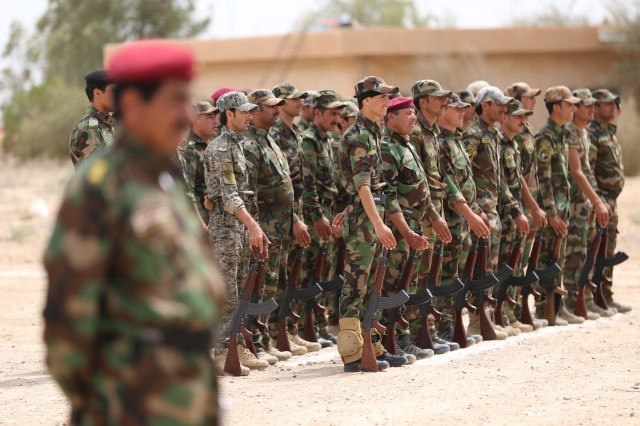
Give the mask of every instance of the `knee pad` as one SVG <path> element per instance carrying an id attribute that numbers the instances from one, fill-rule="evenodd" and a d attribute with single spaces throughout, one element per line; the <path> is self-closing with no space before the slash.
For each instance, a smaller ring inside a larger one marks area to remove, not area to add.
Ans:
<path id="1" fill-rule="evenodd" d="M 343 360 L 346 363 L 354 362 L 360 360 L 362 356 L 363 340 L 359 318 L 350 317 L 340 319 L 339 324 L 340 330 L 337 337 L 337 349 Z"/>

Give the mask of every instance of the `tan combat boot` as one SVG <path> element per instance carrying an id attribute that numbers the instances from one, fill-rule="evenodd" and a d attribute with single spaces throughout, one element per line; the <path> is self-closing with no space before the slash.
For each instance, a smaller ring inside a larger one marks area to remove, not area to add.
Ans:
<path id="1" fill-rule="evenodd" d="M 237 348 L 241 365 L 242 365 L 251 369 L 256 369 L 261 370 L 270 366 L 269 362 L 263 359 L 259 359 L 248 349 L 244 346 L 239 344 Z"/>
<path id="2" fill-rule="evenodd" d="M 270 364 L 268 365 L 273 365 L 277 363 L 278 362 L 278 358 L 269 354 L 265 351 L 263 350 L 259 350 L 261 351 L 257 351 L 257 359 L 261 360 L 265 360 Z"/>
<path id="3" fill-rule="evenodd" d="M 227 353 L 225 352 L 224 354 L 215 356 L 214 360 L 216 367 L 216 372 L 217 376 L 224 376 L 229 374 L 224 372 L 224 368 L 226 361 Z M 240 366 L 241 372 L 241 376 L 248 376 L 250 373 L 250 369 L 241 364 Z"/>
<path id="4" fill-rule="evenodd" d="M 298 345 L 294 342 L 293 337 L 294 335 L 291 333 L 287 333 L 287 337 L 289 341 L 289 345 L 293 356 L 299 356 L 307 354 L 308 352 L 307 348 Z"/>
<path id="5" fill-rule="evenodd" d="M 297 334 L 291 334 L 290 332 L 290 341 L 291 341 L 297 345 L 306 348 L 308 352 L 314 352 L 319 351 L 322 347 L 320 343 L 314 342 L 310 342 L 303 339 Z"/>
<path id="6" fill-rule="evenodd" d="M 563 319 L 565 320 L 570 324 L 580 324 L 584 323 L 585 319 L 581 317 L 577 316 L 572 313 L 568 311 L 564 305 L 562 305 L 558 313 L 558 317 Z M 557 319 L 556 317 L 556 321 L 557 323 Z"/>
<path id="7" fill-rule="evenodd" d="M 291 358 L 292 356 L 292 352 L 286 351 L 279 351 L 275 346 L 275 341 L 271 340 L 269 344 L 269 346 L 266 350 L 266 352 L 270 355 L 275 357 L 280 361 L 285 361 Z"/>

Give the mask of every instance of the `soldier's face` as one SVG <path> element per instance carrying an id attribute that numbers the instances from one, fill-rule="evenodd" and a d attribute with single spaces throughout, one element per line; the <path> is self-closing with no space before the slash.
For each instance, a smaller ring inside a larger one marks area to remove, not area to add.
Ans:
<path id="1" fill-rule="evenodd" d="M 341 108 L 335 108 L 333 109 L 329 109 L 322 111 L 320 109 L 316 109 L 314 112 L 315 117 L 314 122 L 323 132 L 334 131 L 337 127 L 340 121 L 340 116 Z"/>
<path id="2" fill-rule="evenodd" d="M 531 97 L 526 96 L 522 96 L 521 99 L 520 99 L 523 105 L 524 109 L 528 110 L 533 111 L 537 103 L 536 97 L 531 96 Z"/>
<path id="3" fill-rule="evenodd" d="M 470 121 L 474 120 L 476 116 L 475 109 L 475 104 L 473 104 L 469 107 L 464 109 L 464 120 L 469 121 Z"/>
<path id="4" fill-rule="evenodd" d="M 593 119 L 595 110 L 595 106 L 594 105 L 586 106 L 581 104 L 576 107 L 576 110 L 574 114 L 574 119 L 578 119 L 582 121 L 590 121 Z"/>
<path id="5" fill-rule="evenodd" d="M 386 94 L 380 94 L 375 96 L 367 98 L 363 101 L 363 106 L 367 108 L 370 112 L 378 117 L 382 117 L 386 115 L 388 106 L 389 106 L 390 102 L 389 96 Z"/>
<path id="6" fill-rule="evenodd" d="M 314 117 L 313 112 L 313 107 L 309 105 L 303 105 L 301 112 L 302 117 L 309 122 L 313 121 Z"/>
<path id="7" fill-rule="evenodd" d="M 254 117 L 253 116 L 254 122 L 257 126 L 262 127 L 269 128 L 274 125 L 279 117 L 280 106 L 270 106 L 262 104 L 257 108 L 253 111 Z"/>
<path id="8" fill-rule="evenodd" d="M 354 124 L 356 118 L 352 116 L 350 117 L 341 117 L 340 119 L 341 125 L 343 132 L 345 131 Z"/>
<path id="9" fill-rule="evenodd" d="M 217 115 L 213 113 L 209 114 L 202 114 L 198 115 L 194 123 L 194 129 L 197 133 L 206 138 L 210 138 L 214 136 L 217 130 L 216 128 L 218 124 Z"/>
<path id="10" fill-rule="evenodd" d="M 482 104 L 483 109 L 486 113 L 487 117 L 491 123 L 501 122 L 506 114 L 507 109 L 507 105 L 501 105 L 495 102 L 486 102 Z"/>
<path id="11" fill-rule="evenodd" d="M 296 99 L 285 99 L 285 105 L 281 106 L 281 110 L 290 116 L 297 117 L 301 115 L 303 104 L 303 100 L 300 98 Z"/>
<path id="12" fill-rule="evenodd" d="M 560 102 L 559 114 L 559 118 L 565 123 L 570 121 L 573 119 L 573 115 L 575 110 L 575 105 L 565 101 Z"/>
<path id="13" fill-rule="evenodd" d="M 510 132 L 517 134 L 521 133 L 524 129 L 525 124 L 526 120 L 525 116 L 521 116 L 505 115 L 505 116 L 502 122 L 503 126 Z"/>
<path id="14" fill-rule="evenodd" d="M 252 118 L 252 113 L 247 111 L 241 111 L 238 110 L 234 111 L 226 111 L 228 127 L 233 131 L 237 133 L 241 133 L 247 130 L 251 122 Z"/>
<path id="15" fill-rule="evenodd" d="M 405 108 L 397 112 L 397 115 L 391 114 L 392 118 L 397 124 L 397 129 L 401 135 L 408 135 L 412 133 L 417 121 L 416 113 L 414 108 Z"/>
<path id="16" fill-rule="evenodd" d="M 94 101 L 98 102 L 103 110 L 107 112 L 112 112 L 115 110 L 114 97 L 113 93 L 115 86 L 114 84 L 110 84 L 105 87 L 104 93 L 98 89 L 94 90 Z"/>
<path id="17" fill-rule="evenodd" d="M 596 104 L 595 111 L 596 116 L 602 121 L 609 121 L 615 117 L 615 111 L 616 107 L 614 102 L 608 102 L 604 103 L 600 102 Z"/>

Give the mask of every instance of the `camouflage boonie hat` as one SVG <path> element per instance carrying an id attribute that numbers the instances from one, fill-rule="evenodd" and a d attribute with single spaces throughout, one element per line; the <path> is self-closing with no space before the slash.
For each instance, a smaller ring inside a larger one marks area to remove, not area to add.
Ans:
<path id="1" fill-rule="evenodd" d="M 489 83 L 483 80 L 478 80 L 471 83 L 467 86 L 467 90 L 477 97 L 478 92 L 482 89 L 486 87 L 489 87 L 490 85 Z"/>
<path id="2" fill-rule="evenodd" d="M 201 101 L 203 102 L 198 102 L 193 105 L 194 108 L 197 115 L 211 114 L 216 112 L 219 110 L 210 103 L 206 101 Z"/>
<path id="3" fill-rule="evenodd" d="M 357 105 L 350 101 L 343 102 L 345 107 L 342 111 L 340 116 L 343 118 L 354 117 L 358 115 L 359 109 Z"/>
<path id="4" fill-rule="evenodd" d="M 475 104 L 476 102 L 475 96 L 469 91 L 467 90 L 463 90 L 459 92 L 458 93 L 458 97 L 459 95 L 461 101 L 464 102 L 471 104 Z"/>
<path id="5" fill-rule="evenodd" d="M 395 86 L 390 86 L 386 84 L 384 80 L 378 77 L 374 76 L 368 76 L 357 82 L 355 89 L 355 93 L 357 97 L 361 96 L 369 92 L 373 92 L 381 94 L 399 93 L 399 88 Z"/>
<path id="6" fill-rule="evenodd" d="M 494 102 L 499 105 L 506 105 L 515 100 L 511 97 L 505 96 L 500 89 L 494 86 L 488 86 L 483 88 L 477 93 L 476 98 L 476 102 L 479 104 L 485 102 Z"/>
<path id="7" fill-rule="evenodd" d="M 597 101 L 599 103 L 604 103 L 615 102 L 619 97 L 619 96 L 612 93 L 609 90 L 605 89 L 597 89 L 599 90 L 595 90 L 592 94 L 593 96 Z"/>
<path id="8" fill-rule="evenodd" d="M 340 101 L 335 91 L 331 90 L 321 90 L 314 93 L 312 97 L 311 103 L 314 108 L 318 108 L 319 107 L 327 109 L 331 109 L 340 108 L 346 105 L 344 102 Z"/>
<path id="9" fill-rule="evenodd" d="M 527 83 L 523 82 L 515 82 L 504 91 L 505 95 L 515 98 L 522 97 L 522 96 L 527 97 L 535 97 L 541 94 L 541 89 L 531 88 Z"/>
<path id="10" fill-rule="evenodd" d="M 294 85 L 290 83 L 281 83 L 272 89 L 273 94 L 278 98 L 285 99 L 293 99 L 306 98 L 310 95 L 306 92 L 302 91 L 298 91 Z"/>
<path id="11" fill-rule="evenodd" d="M 556 102 L 565 101 L 574 104 L 580 103 L 581 99 L 572 95 L 571 91 L 565 86 L 555 86 L 547 89 L 544 96 L 544 102 Z"/>
<path id="12" fill-rule="evenodd" d="M 454 93 L 448 99 L 446 106 L 454 108 L 466 108 L 471 106 L 471 104 L 466 102 L 463 102 L 460 97 L 460 96 Z"/>
<path id="13" fill-rule="evenodd" d="M 573 91 L 573 95 L 581 100 L 580 105 L 586 106 L 590 106 L 595 104 L 598 102 L 596 98 L 593 97 L 591 91 L 587 88 L 581 88 L 583 89 L 578 89 Z"/>
<path id="14" fill-rule="evenodd" d="M 257 105 L 250 103 L 246 95 L 241 92 L 236 91 L 232 92 L 229 92 L 219 97 L 216 103 L 216 106 L 221 113 L 226 111 L 230 109 L 235 109 L 241 111 L 251 111 L 257 107 Z"/>
<path id="15" fill-rule="evenodd" d="M 521 102 L 517 100 L 513 100 L 515 101 L 509 103 L 507 106 L 507 113 L 505 114 L 512 116 L 530 116 L 534 113 L 532 112 L 534 111 L 526 110 Z"/>
<path id="16" fill-rule="evenodd" d="M 258 89 L 251 91 L 248 95 L 248 101 L 257 105 L 263 104 L 269 106 L 283 105 L 285 103 L 284 99 L 277 98 L 270 90 L 266 89 Z"/>
<path id="17" fill-rule="evenodd" d="M 413 98 L 416 99 L 427 95 L 437 97 L 448 97 L 452 95 L 452 92 L 447 90 L 443 90 L 441 86 L 437 81 L 433 80 L 420 80 L 413 84 L 411 89 Z"/>

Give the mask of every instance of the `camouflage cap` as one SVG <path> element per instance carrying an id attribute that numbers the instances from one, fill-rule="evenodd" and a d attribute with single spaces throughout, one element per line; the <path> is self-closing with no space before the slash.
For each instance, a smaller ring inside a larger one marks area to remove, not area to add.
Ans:
<path id="1" fill-rule="evenodd" d="M 202 101 L 204 102 L 196 102 L 193 106 L 197 115 L 211 114 L 216 112 L 219 110 L 210 103 L 206 101 Z"/>
<path id="2" fill-rule="evenodd" d="M 357 82 L 355 86 L 355 93 L 357 97 L 364 95 L 370 92 L 373 92 L 381 94 L 388 94 L 395 93 L 399 92 L 399 88 L 394 86 L 390 86 L 386 84 L 384 80 L 378 77 L 374 76 L 368 76 Z"/>
<path id="3" fill-rule="evenodd" d="M 309 89 L 306 93 L 309 95 L 305 98 L 303 98 L 303 104 L 307 106 L 311 106 L 312 105 L 312 101 L 313 95 L 317 92 Z"/>
<path id="4" fill-rule="evenodd" d="M 458 92 L 459 98 L 460 96 L 461 101 L 471 104 L 475 104 L 476 102 L 475 96 L 469 91 L 467 90 L 461 90 L 463 91 Z"/>
<path id="5" fill-rule="evenodd" d="M 290 83 L 281 83 L 272 89 L 273 94 L 278 98 L 285 99 L 293 99 L 306 98 L 310 95 L 306 92 L 302 91 L 298 91 L 294 85 Z"/>
<path id="6" fill-rule="evenodd" d="M 596 99 L 598 103 L 604 103 L 615 102 L 619 97 L 619 96 L 610 92 L 609 90 L 605 89 L 599 89 L 594 91 L 592 95 Z"/>
<path id="7" fill-rule="evenodd" d="M 413 84 L 411 89 L 413 98 L 416 99 L 427 95 L 437 97 L 448 97 L 452 95 L 452 92 L 447 90 L 443 90 L 441 86 L 437 81 L 433 80 L 420 80 Z"/>
<path id="8" fill-rule="evenodd" d="M 263 104 L 269 106 L 283 105 L 286 101 L 283 99 L 277 98 L 270 90 L 266 89 L 255 89 L 248 94 L 248 101 L 257 105 Z"/>
<path id="9" fill-rule="evenodd" d="M 350 101 L 345 101 L 344 104 L 345 108 L 342 110 L 341 115 L 342 118 L 354 117 L 358 115 L 359 109 L 357 105 Z"/>
<path id="10" fill-rule="evenodd" d="M 494 86 L 488 86 L 479 90 L 476 96 L 476 102 L 479 104 L 485 102 L 494 102 L 500 105 L 506 105 L 515 100 L 511 97 L 505 96 L 500 89 Z"/>
<path id="11" fill-rule="evenodd" d="M 573 96 L 569 88 L 565 86 L 555 86 L 547 89 L 544 96 L 544 102 L 556 102 L 565 101 L 574 104 L 581 102 L 581 99 Z"/>
<path id="12" fill-rule="evenodd" d="M 515 82 L 504 91 L 505 95 L 515 98 L 522 97 L 522 96 L 527 97 L 535 97 L 541 95 L 541 89 L 531 88 L 527 83 L 523 82 Z"/>
<path id="13" fill-rule="evenodd" d="M 319 107 L 327 109 L 341 108 L 341 107 L 345 106 L 345 102 L 340 101 L 335 91 L 331 90 L 321 90 L 316 92 L 315 92 L 312 98 L 311 103 L 314 108 L 318 108 Z"/>
<path id="14" fill-rule="evenodd" d="M 467 86 L 467 90 L 473 94 L 475 96 L 477 96 L 478 92 L 483 88 L 490 86 L 491 85 L 487 82 L 483 80 L 478 80 L 471 83 Z"/>
<path id="15" fill-rule="evenodd" d="M 597 103 L 597 99 L 593 97 L 591 91 L 587 88 L 581 88 L 583 89 L 578 89 L 573 91 L 573 95 L 581 100 L 580 105 L 586 106 L 590 106 L 595 104 Z"/>
<path id="16" fill-rule="evenodd" d="M 230 109 L 234 109 L 242 111 L 251 111 L 257 107 L 257 105 L 250 103 L 247 97 L 244 93 L 237 91 L 229 92 L 219 97 L 216 103 L 216 106 L 219 110 L 222 113 Z"/>
<path id="17" fill-rule="evenodd" d="M 514 116 L 529 116 L 533 114 L 533 111 L 527 110 L 526 110 L 521 102 L 517 100 L 512 101 L 514 102 L 510 102 L 507 106 L 507 115 Z"/>
<path id="18" fill-rule="evenodd" d="M 449 97 L 446 105 L 449 107 L 456 108 L 466 108 L 471 106 L 471 104 L 466 102 L 462 101 L 459 95 L 454 93 Z"/>

